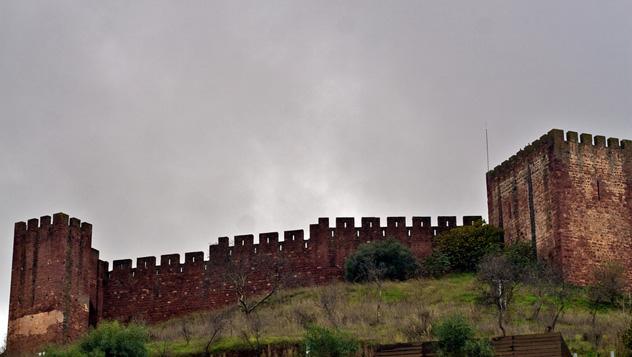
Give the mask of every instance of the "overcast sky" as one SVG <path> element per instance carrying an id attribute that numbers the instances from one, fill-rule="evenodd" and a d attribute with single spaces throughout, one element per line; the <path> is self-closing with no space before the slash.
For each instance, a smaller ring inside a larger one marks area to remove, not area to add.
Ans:
<path id="1" fill-rule="evenodd" d="M 553 127 L 632 139 L 632 3 L 628 1 L 435 1 L 276 1 L 178 2 L 147 1 L 69 2 L 0 1 L 0 236 L 0 337 L 6 330 L 14 222 L 62 211 L 94 224 L 93 243 L 105 260 L 203 250 L 219 236 L 305 228 L 322 216 L 348 216 L 433 215 L 486 215 L 484 126 L 489 128 L 492 167 Z"/>

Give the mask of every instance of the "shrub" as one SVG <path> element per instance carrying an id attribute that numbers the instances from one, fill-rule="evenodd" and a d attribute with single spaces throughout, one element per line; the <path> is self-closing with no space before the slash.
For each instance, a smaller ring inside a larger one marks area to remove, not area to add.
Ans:
<path id="1" fill-rule="evenodd" d="M 133 356 L 137 357 L 148 356 L 148 352 L 145 345 L 148 340 L 148 333 L 144 327 L 136 324 L 131 324 L 125 327 L 115 320 L 111 322 L 103 322 L 95 329 L 90 332 L 75 345 L 66 351 L 49 351 L 47 355 L 55 357 L 74 357 L 87 356 L 91 357 L 128 356 Z"/>
<path id="2" fill-rule="evenodd" d="M 632 355 L 632 321 L 627 328 L 620 333 L 618 342 L 619 348 L 618 355 L 627 356 Z"/>
<path id="3" fill-rule="evenodd" d="M 511 264 L 515 267 L 520 270 L 526 271 L 533 268 L 537 262 L 537 258 L 532 246 L 531 242 L 525 241 L 519 241 L 504 245 L 504 252 L 508 259 Z"/>
<path id="4" fill-rule="evenodd" d="M 625 285 L 625 281 L 623 273 L 623 267 L 615 263 L 611 263 L 597 267 L 593 273 L 593 284 L 589 286 L 588 293 L 588 298 L 591 305 L 598 309 L 602 307 L 606 307 L 615 305 L 621 297 Z"/>
<path id="5" fill-rule="evenodd" d="M 439 252 L 446 255 L 449 259 L 451 268 L 456 271 L 463 272 L 474 272 L 482 257 L 488 254 L 500 251 L 502 244 L 502 231 L 492 226 L 480 221 L 468 226 L 457 227 L 442 233 L 435 238 L 434 243 L 434 249 Z"/>
<path id="6" fill-rule="evenodd" d="M 435 251 L 429 256 L 424 259 L 421 264 L 421 272 L 423 276 L 427 276 L 431 277 L 436 278 L 440 277 L 450 272 L 451 268 L 451 264 L 450 259 L 447 255 L 441 252 Z"/>
<path id="7" fill-rule="evenodd" d="M 359 344 L 354 337 L 349 334 L 336 329 L 330 329 L 318 326 L 312 326 L 307 329 L 305 337 L 305 343 L 307 351 L 309 351 L 309 356 L 320 357 L 337 357 L 352 356 L 359 348 Z"/>
<path id="8" fill-rule="evenodd" d="M 598 347 L 603 336 L 602 332 L 597 330 L 596 318 L 598 310 L 612 306 L 619 302 L 622 295 L 625 284 L 623 273 L 623 267 L 615 263 L 608 263 L 604 265 L 597 267 L 593 273 L 593 283 L 588 288 L 588 301 L 592 318 L 591 321 L 592 329 L 590 339 L 596 349 Z"/>
<path id="9" fill-rule="evenodd" d="M 477 277 L 480 282 L 484 284 L 487 288 L 484 292 L 484 297 L 495 305 L 498 315 L 498 326 L 504 337 L 506 333 L 504 326 L 504 321 L 506 313 L 513 299 L 513 295 L 520 281 L 521 270 L 514 266 L 506 254 L 491 254 L 484 257 L 479 266 Z"/>
<path id="10" fill-rule="evenodd" d="M 433 334 L 438 340 L 438 345 L 440 350 L 446 353 L 457 352 L 463 351 L 467 342 L 474 337 L 474 332 L 472 328 L 462 316 L 458 315 L 454 315 L 445 319 L 433 328 Z"/>
<path id="11" fill-rule="evenodd" d="M 361 245 L 356 252 L 349 257 L 345 264 L 345 277 L 348 281 L 357 282 L 362 282 L 376 279 L 398 280 L 402 281 L 414 277 L 418 272 L 419 268 L 419 264 L 410 250 L 395 240 L 390 239 Z"/>
<path id="12" fill-rule="evenodd" d="M 455 315 L 447 318 L 434 327 L 432 332 L 438 340 L 438 350 L 437 352 L 439 356 L 454 357 L 489 357 L 493 356 L 493 352 L 490 343 L 484 340 L 475 340 L 473 329 L 461 315 Z"/>

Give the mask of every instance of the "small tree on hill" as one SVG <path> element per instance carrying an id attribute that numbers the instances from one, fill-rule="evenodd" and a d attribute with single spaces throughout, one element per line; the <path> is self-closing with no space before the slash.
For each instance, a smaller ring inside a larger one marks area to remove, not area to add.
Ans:
<path id="1" fill-rule="evenodd" d="M 486 295 L 493 303 L 497 310 L 497 317 L 498 326 L 504 336 L 507 334 L 504 326 L 504 320 L 509 307 L 513 299 L 515 289 L 520 281 L 520 277 L 515 265 L 513 265 L 507 255 L 495 254 L 490 254 L 483 259 L 479 266 L 478 279 L 487 286 Z"/>
<path id="2" fill-rule="evenodd" d="M 421 264 L 421 272 L 422 276 L 436 278 L 443 276 L 451 271 L 451 262 L 450 257 L 446 254 L 442 252 L 436 250 L 424 259 Z"/>
<path id="3" fill-rule="evenodd" d="M 592 319 L 591 321 L 593 333 L 593 341 L 595 348 L 599 343 L 601 335 L 596 331 L 596 316 L 599 310 L 614 306 L 618 302 L 622 295 L 625 284 L 623 273 L 623 269 L 621 265 L 614 263 L 609 263 L 596 268 L 593 273 L 593 282 L 588 288 L 588 298 Z"/>
<path id="4" fill-rule="evenodd" d="M 318 326 L 311 326 L 306 330 L 305 340 L 306 348 L 309 356 L 320 357 L 340 357 L 353 356 L 359 348 L 359 344 L 353 336 L 337 329 L 329 329 Z"/>
<path id="5" fill-rule="evenodd" d="M 258 309 L 271 299 L 283 286 L 286 279 L 285 271 L 287 269 L 284 258 L 278 256 L 274 257 L 262 255 L 248 261 L 242 260 L 238 260 L 230 261 L 226 270 L 226 280 L 230 283 L 236 298 L 236 304 L 238 309 L 242 314 L 246 323 L 246 328 L 241 331 L 242 336 L 245 342 L 251 346 L 255 355 L 260 356 L 262 352 L 261 336 L 263 327 L 262 322 L 258 313 Z M 263 272 L 267 274 L 265 282 L 258 281 L 257 276 Z M 254 281 L 259 283 L 259 290 L 255 289 Z"/>
<path id="6" fill-rule="evenodd" d="M 618 336 L 617 347 L 617 356 L 632 356 L 632 320 L 626 328 L 619 332 Z"/>
<path id="7" fill-rule="evenodd" d="M 432 331 L 434 336 L 438 339 L 438 349 L 437 353 L 439 356 L 452 357 L 489 357 L 493 356 L 493 351 L 489 342 L 484 340 L 476 340 L 474 330 L 461 315 L 455 315 L 445 319 L 435 326 Z"/>
<path id="8" fill-rule="evenodd" d="M 356 282 L 368 282 L 374 280 L 379 277 L 381 279 L 403 281 L 415 277 L 419 270 L 419 265 L 411 250 L 392 238 L 381 241 L 377 241 L 361 245 L 347 260 L 345 264 L 345 277 L 347 281 Z"/>
<path id="9" fill-rule="evenodd" d="M 502 231 L 481 221 L 479 221 L 472 225 L 454 228 L 440 234 L 434 239 L 433 246 L 434 250 L 447 256 L 450 262 L 451 269 L 460 272 L 475 272 L 478 264 L 483 257 L 488 254 L 501 251 L 502 245 Z"/>
<path id="10" fill-rule="evenodd" d="M 397 241 L 392 239 L 361 245 L 358 250 L 347 259 L 345 266 L 345 276 L 348 281 L 357 282 L 370 282 L 375 285 L 377 292 L 376 320 L 379 322 L 381 318 L 381 304 L 382 300 L 383 284 L 385 280 L 398 280 L 403 281 L 417 275 L 419 268 L 419 264 L 410 250 Z"/>
<path id="11" fill-rule="evenodd" d="M 324 312 L 327 319 L 333 328 L 338 328 L 339 326 L 338 307 L 340 303 L 340 288 L 335 283 L 322 287 L 319 299 L 320 306 Z"/>
<path id="12" fill-rule="evenodd" d="M 224 310 L 217 312 L 210 315 L 208 321 L 207 338 L 205 346 L 205 356 L 210 357 L 211 355 L 211 349 L 213 345 L 221 335 L 223 329 L 228 321 L 229 311 L 227 310 Z"/>
<path id="13" fill-rule="evenodd" d="M 545 261 L 536 261 L 525 269 L 523 274 L 523 281 L 527 284 L 532 287 L 536 297 L 532 313 L 529 319 L 534 321 L 538 320 L 543 306 L 548 302 L 551 306 L 553 311 L 552 315 L 546 325 L 545 332 L 551 332 L 555 330 L 557 322 L 567 306 L 572 291 L 571 286 L 564 281 L 561 271 L 549 262 Z"/>

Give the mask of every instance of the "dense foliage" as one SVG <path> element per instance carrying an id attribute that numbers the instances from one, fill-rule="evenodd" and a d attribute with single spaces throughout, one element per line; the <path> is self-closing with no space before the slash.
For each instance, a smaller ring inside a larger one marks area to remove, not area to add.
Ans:
<path id="1" fill-rule="evenodd" d="M 67 351 L 49 351 L 47 355 L 55 357 L 78 357 L 82 356 L 97 357 L 123 357 L 132 356 L 136 357 L 149 356 L 145 344 L 149 339 L 147 331 L 143 326 L 132 324 L 125 326 L 115 321 L 112 322 L 103 322 L 95 329 L 90 332 L 75 345 Z"/>
<path id="2" fill-rule="evenodd" d="M 429 277 L 438 278 L 450 272 L 451 270 L 451 262 L 450 258 L 447 254 L 437 251 L 435 251 L 430 255 L 423 260 L 421 264 L 421 272 L 423 276 Z"/>
<path id="3" fill-rule="evenodd" d="M 351 335 L 336 329 L 330 329 L 318 326 L 311 326 L 306 330 L 305 340 L 306 348 L 310 356 L 319 357 L 339 357 L 352 356 L 359 348 L 359 344 L 355 338 Z"/>
<path id="4" fill-rule="evenodd" d="M 619 355 L 626 356 L 632 356 L 632 320 L 628 327 L 621 332 L 619 338 L 619 342 L 620 346 L 619 351 Z"/>
<path id="5" fill-rule="evenodd" d="M 502 231 L 492 226 L 479 221 L 472 225 L 468 226 L 457 227 L 442 233 L 435 238 L 433 248 L 436 252 L 443 254 L 449 258 L 451 270 L 458 272 L 474 272 L 482 257 L 491 253 L 500 251 L 502 246 Z"/>
<path id="6" fill-rule="evenodd" d="M 593 284 L 590 285 L 588 291 L 588 298 L 592 308 L 598 309 L 615 305 L 621 297 L 623 293 L 625 285 L 624 271 L 621 265 L 614 263 L 609 263 L 596 268 L 593 273 Z"/>
<path id="7" fill-rule="evenodd" d="M 493 351 L 489 342 L 484 340 L 478 340 L 474 339 L 474 330 L 461 315 L 454 315 L 443 320 L 433 328 L 433 335 L 438 339 L 438 355 L 449 357 L 482 357 L 493 356 Z"/>
<path id="8" fill-rule="evenodd" d="M 345 276 L 348 281 L 357 282 L 363 282 L 378 279 L 395 280 L 402 281 L 416 276 L 419 270 L 419 265 L 416 259 L 410 250 L 395 240 L 391 239 L 378 241 L 361 245 L 356 252 L 347 259 L 345 266 Z"/>

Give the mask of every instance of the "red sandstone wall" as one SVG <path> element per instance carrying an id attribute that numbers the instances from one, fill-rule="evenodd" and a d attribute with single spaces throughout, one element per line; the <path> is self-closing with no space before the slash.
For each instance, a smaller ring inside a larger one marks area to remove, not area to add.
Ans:
<path id="1" fill-rule="evenodd" d="M 590 282 L 594 270 L 597 266 L 606 262 L 617 262 L 626 268 L 628 282 L 632 283 L 632 191 L 632 142 L 623 140 L 623 147 L 615 137 L 607 140 L 602 136 L 595 136 L 594 141 L 591 135 L 582 134 L 579 141 L 576 132 L 568 132 L 565 141 L 560 142 L 555 149 L 560 163 L 560 178 L 557 192 L 560 213 L 559 238 L 562 242 L 562 254 L 567 278 L 574 283 L 585 284 Z"/>
<path id="2" fill-rule="evenodd" d="M 307 240 L 303 230 L 285 231 L 281 241 L 278 233 L 264 233 L 259 235 L 259 243 L 255 244 L 253 235 L 236 236 L 231 246 L 227 237 L 219 238 L 218 244 L 210 245 L 207 260 L 204 252 L 185 253 L 183 263 L 178 254 L 162 255 L 158 265 L 155 257 L 138 258 L 133 269 L 131 260 L 114 260 L 112 271 L 108 271 L 108 263 L 100 260 L 98 251 L 92 248 L 92 225 L 61 213 L 54 215 L 53 224 L 48 216 L 15 224 L 15 229 L 9 319 L 8 349 L 13 355 L 17 351 L 32 351 L 51 343 L 64 343 L 75 339 L 102 319 L 159 321 L 196 311 L 215 308 L 235 303 L 233 287 L 226 278 L 227 270 L 238 266 L 252 272 L 248 277 L 249 289 L 254 293 L 266 290 L 274 265 L 270 262 L 282 262 L 287 286 L 309 286 L 341 278 L 345 260 L 360 244 L 392 237 L 407 245 L 419 259 L 430 254 L 432 237 L 443 231 L 456 227 L 456 217 L 439 217 L 437 226 L 431 226 L 430 217 L 413 217 L 411 226 L 406 226 L 405 217 L 388 217 L 386 227 L 381 227 L 379 218 L 362 218 L 360 227 L 356 227 L 354 218 L 336 218 L 335 227 L 329 227 L 329 218 L 320 218 L 318 223 L 310 226 L 310 236 Z M 462 223 L 469 225 L 481 218 L 477 216 L 465 216 Z"/>
<path id="3" fill-rule="evenodd" d="M 51 225 L 51 217 L 45 216 L 39 220 L 31 219 L 27 223 L 17 222 L 15 228 L 10 303 L 9 310 L 8 351 L 29 351 L 45 342 L 61 343 L 75 338 L 88 329 L 90 305 L 96 297 L 98 252 L 91 249 L 91 225 L 86 223 L 82 224 L 75 218 L 70 219 L 64 214 L 56 214 Z"/>
<path id="4" fill-rule="evenodd" d="M 122 320 L 140 319 L 150 322 L 156 322 L 186 313 L 223 306 L 235 303 L 235 297 L 230 284 L 226 279 L 226 267 L 239 262 L 252 267 L 253 274 L 249 277 L 252 291 L 263 291 L 269 282 L 270 266 L 262 263 L 271 260 L 283 259 L 289 285 L 306 286 L 323 283 L 342 277 L 345 259 L 362 243 L 392 237 L 410 247 L 417 257 L 425 257 L 431 253 L 431 238 L 439 232 L 456 226 L 456 217 L 439 217 L 437 226 L 432 228 L 429 217 L 413 217 L 412 226 L 406 227 L 405 217 L 388 217 L 386 227 L 380 226 L 380 218 L 362 218 L 360 227 L 356 227 L 354 218 L 336 218 L 335 227 L 329 227 L 329 218 L 320 218 L 318 224 L 310 225 L 310 236 L 307 240 L 302 230 L 284 232 L 283 241 L 279 241 L 279 233 L 264 233 L 259 235 L 259 243 L 255 244 L 253 235 L 236 236 L 231 247 L 227 237 L 220 238 L 218 244 L 209 246 L 209 259 L 205 260 L 204 252 L 186 253 L 182 264 L 178 254 L 161 256 L 158 266 L 155 257 L 137 258 L 136 268 L 132 268 L 132 260 L 118 260 L 113 263 L 113 268 L 105 282 L 104 295 L 103 318 Z M 481 217 L 464 217 L 464 224 L 470 224 Z"/>
<path id="5" fill-rule="evenodd" d="M 505 241 L 509 242 L 520 241 L 530 241 L 535 244 L 539 256 L 559 261 L 561 249 L 560 243 L 556 238 L 555 229 L 558 218 L 555 214 L 555 197 L 553 190 L 556 186 L 556 176 L 552 169 L 552 164 L 555 160 L 553 149 L 555 140 L 562 133 L 557 131 L 551 131 L 521 151 L 487 174 L 487 184 L 489 223 L 503 229 Z"/>
<path id="6" fill-rule="evenodd" d="M 582 134 L 579 141 L 577 133 L 553 130 L 487 174 L 489 220 L 491 224 L 504 228 L 506 241 L 529 240 L 535 239 L 539 256 L 554 260 L 561 268 L 567 280 L 579 284 L 588 283 L 596 266 L 608 262 L 617 262 L 625 267 L 628 280 L 632 286 L 632 180 L 632 142 L 609 138 L 607 146 L 605 137 Z"/>

